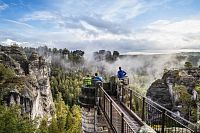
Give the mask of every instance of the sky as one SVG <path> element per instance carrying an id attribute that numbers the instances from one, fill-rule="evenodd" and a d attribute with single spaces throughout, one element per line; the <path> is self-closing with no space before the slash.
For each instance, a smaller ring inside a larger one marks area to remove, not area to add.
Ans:
<path id="1" fill-rule="evenodd" d="M 74 49 L 81 49 L 89 51 L 95 51 L 99 49 L 113 50 L 117 50 L 121 52 L 134 52 L 146 50 L 154 51 L 157 50 L 169 50 L 192 49 L 196 50 L 200 48 L 200 0 L 0 0 L 0 42 L 3 44 L 9 44 L 15 42 L 23 46 L 35 46 L 45 45 L 52 47 Z"/>

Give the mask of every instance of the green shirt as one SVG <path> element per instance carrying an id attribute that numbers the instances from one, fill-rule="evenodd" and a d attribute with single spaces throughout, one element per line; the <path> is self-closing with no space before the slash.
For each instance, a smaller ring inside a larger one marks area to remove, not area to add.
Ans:
<path id="1" fill-rule="evenodd" d="M 84 85 L 88 86 L 92 85 L 92 78 L 90 77 L 85 77 L 84 80 Z"/>

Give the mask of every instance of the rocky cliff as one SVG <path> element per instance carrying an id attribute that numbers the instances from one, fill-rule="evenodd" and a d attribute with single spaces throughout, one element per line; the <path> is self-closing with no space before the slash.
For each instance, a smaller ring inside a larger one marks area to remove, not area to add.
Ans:
<path id="1" fill-rule="evenodd" d="M 15 105 L 15 104 L 20 105 L 21 109 L 21 114 L 26 114 L 32 118 L 33 119 L 37 117 L 42 117 L 47 116 L 49 119 L 55 113 L 55 109 L 54 105 L 50 86 L 49 75 L 49 67 L 44 58 L 40 56 L 35 52 L 32 53 L 30 57 L 26 57 L 28 56 L 23 52 L 22 48 L 18 47 L 17 45 L 9 46 L 1 46 L 0 44 L 0 63 L 7 67 L 11 68 L 15 73 L 15 77 L 11 78 L 7 80 L 3 80 L 3 76 L 1 79 L 0 89 L 1 89 L 0 94 L 2 98 L 1 100 L 8 106 Z"/>
<path id="2" fill-rule="evenodd" d="M 181 116 L 193 122 L 196 122 L 198 118 L 197 117 L 197 106 L 199 102 L 199 100 L 198 96 L 200 93 L 199 89 L 200 83 L 200 68 L 196 67 L 190 67 L 192 66 L 184 68 L 175 70 L 169 70 L 164 72 L 162 79 L 159 79 L 152 83 L 147 92 L 147 97 L 156 102 L 162 105 L 168 109 Z"/>

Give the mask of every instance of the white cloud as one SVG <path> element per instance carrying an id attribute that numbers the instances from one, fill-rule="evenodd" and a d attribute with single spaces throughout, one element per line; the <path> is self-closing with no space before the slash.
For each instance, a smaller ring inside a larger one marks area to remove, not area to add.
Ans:
<path id="1" fill-rule="evenodd" d="M 5 39 L 7 40 L 1 42 L 2 45 L 7 46 L 11 45 L 16 44 L 20 46 L 28 46 L 29 44 L 29 46 L 31 45 L 27 42 L 20 42 L 9 39 Z"/>
<path id="2" fill-rule="evenodd" d="M 80 22 L 84 28 L 87 28 L 85 29 L 90 30 L 96 32 L 100 32 L 100 30 L 98 30 L 95 26 L 91 25 L 84 21 L 80 21 Z"/>
<path id="3" fill-rule="evenodd" d="M 9 7 L 7 4 L 0 1 L 0 11 L 4 10 Z"/>
<path id="4" fill-rule="evenodd" d="M 32 31 L 27 38 L 29 40 L 24 40 L 22 41 L 39 42 L 44 42 L 49 45 L 60 48 L 63 47 L 74 48 L 93 51 L 100 49 L 106 49 L 124 51 L 134 51 L 143 50 L 147 49 L 152 50 L 158 49 L 163 50 L 167 49 L 168 50 L 176 50 L 185 48 L 194 49 L 200 47 L 200 34 L 199 36 L 200 30 L 199 25 L 200 19 L 189 19 L 191 20 L 174 21 L 164 20 L 160 20 L 156 21 L 142 29 L 133 33 L 125 34 L 116 34 L 97 30 L 97 28 L 92 26 L 85 22 L 81 22 L 85 28 L 89 30 L 79 29 L 68 29 L 52 32 L 53 31 L 48 32 L 37 30 Z M 89 31 L 93 30 L 97 34 L 91 34 Z"/>
<path id="5" fill-rule="evenodd" d="M 121 19 L 122 16 L 123 18 L 124 19 L 129 19 L 134 17 L 140 14 L 145 12 L 148 9 L 145 9 L 145 5 L 144 3 L 137 0 L 133 1 L 123 0 L 124 1 L 119 0 L 118 1 L 108 8 L 104 13 L 104 14 L 103 18 L 109 20 L 114 20 L 118 19 L 117 20 Z"/>
<path id="6" fill-rule="evenodd" d="M 171 22 L 167 20 L 159 20 L 151 24 L 146 28 L 154 30 L 159 30 L 167 32 L 180 33 L 184 34 L 186 33 L 190 34 L 188 33 L 199 33 L 200 31 L 200 19 L 189 19 L 191 20 L 186 20 L 174 22 Z"/>
<path id="7" fill-rule="evenodd" d="M 81 48 L 103 49 L 101 48 L 109 49 L 119 49 L 122 51 L 130 51 L 144 49 L 171 49 L 192 48 L 196 48 L 200 46 L 200 19 L 196 18 L 191 18 L 180 21 L 158 20 L 137 31 L 132 30 L 133 25 L 128 25 L 128 19 L 131 19 L 169 1 L 170 0 L 156 1 L 148 2 L 144 0 L 119 0 L 116 2 L 104 5 L 104 4 L 99 7 L 94 5 L 95 2 L 82 1 L 80 3 L 69 0 L 64 5 L 61 1 L 58 6 L 63 8 L 53 11 L 36 11 L 27 14 L 18 21 L 6 20 L 18 26 L 9 31 L 9 35 L 14 35 L 17 40 L 24 38 L 23 41 L 38 42 L 47 42 L 47 44 L 60 47 Z M 27 24 L 32 21 L 38 21 L 37 25 L 43 24 L 37 30 L 37 26 L 33 27 Z M 66 4 L 71 3 L 67 7 Z M 45 28 L 40 28 L 44 25 Z M 89 7 L 86 9 L 82 8 Z"/>
<path id="8" fill-rule="evenodd" d="M 7 46 L 12 45 L 17 43 L 18 45 L 19 42 L 14 41 L 10 39 L 6 39 L 6 40 L 1 42 L 2 44 L 2 45 L 6 46 L 9 45 Z"/>
<path id="9" fill-rule="evenodd" d="M 166 49 L 164 48 L 171 49 L 191 48 L 195 48 L 200 47 L 200 35 L 199 37 L 200 29 L 200 19 L 189 19 L 191 20 L 173 21 L 163 20 L 159 20 L 151 24 L 135 35 L 137 41 L 138 40 L 146 40 L 147 42 L 151 42 L 153 43 L 152 47 L 159 49 Z"/>
<path id="10" fill-rule="evenodd" d="M 37 20 L 42 21 L 56 20 L 58 18 L 57 15 L 54 14 L 48 11 L 36 11 L 30 14 L 27 14 L 22 18 L 19 20 L 24 21 L 36 21 L 34 20 L 39 21 Z"/>
<path id="11" fill-rule="evenodd" d="M 119 21 L 124 22 L 122 21 L 127 20 L 135 18 L 135 17 L 140 15 L 156 7 L 164 4 L 170 1 L 171 0 L 153 1 L 148 1 L 148 2 L 144 0 L 118 0 L 117 2 L 112 5 L 106 10 L 104 12 L 103 18 L 112 21 Z"/>
<path id="12" fill-rule="evenodd" d="M 30 28 L 34 28 L 34 27 L 28 24 L 21 22 L 13 20 L 7 19 L 0 19 L 0 21 L 4 21 L 7 22 L 18 25 L 22 25 L 23 27 Z"/>

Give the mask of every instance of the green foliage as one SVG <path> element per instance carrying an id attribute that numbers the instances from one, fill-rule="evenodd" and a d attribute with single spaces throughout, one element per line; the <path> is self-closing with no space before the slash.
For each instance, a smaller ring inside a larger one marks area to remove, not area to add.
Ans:
<path id="1" fill-rule="evenodd" d="M 195 89 L 199 95 L 200 93 L 200 84 L 197 84 L 195 87 Z M 199 96 L 197 100 L 200 101 L 200 97 Z"/>
<path id="2" fill-rule="evenodd" d="M 187 88 L 185 86 L 181 85 L 176 85 L 174 89 L 175 89 L 175 90 L 180 96 L 179 100 L 180 100 L 181 103 L 186 105 L 189 106 L 191 105 L 193 101 L 192 102 L 191 95 L 187 92 Z"/>
<path id="3" fill-rule="evenodd" d="M 53 50 L 53 54 L 59 53 L 58 52 L 57 48 L 53 48 L 52 52 Z"/>
<path id="4" fill-rule="evenodd" d="M 37 131 L 37 133 L 48 133 L 48 127 L 47 122 L 47 118 L 44 118 L 41 122 L 39 127 Z"/>
<path id="5" fill-rule="evenodd" d="M 192 122 L 196 122 L 197 118 L 197 112 L 196 105 L 192 99 L 191 97 L 192 95 L 188 93 L 187 88 L 185 86 L 181 85 L 176 85 L 175 88 L 174 87 L 176 93 L 180 95 L 179 100 L 179 101 L 183 107 L 179 110 L 185 115 L 185 117 L 189 117 L 187 118 L 186 119 L 190 118 L 188 119 Z"/>
<path id="6" fill-rule="evenodd" d="M 15 77 L 16 74 L 15 74 L 14 70 L 13 70 L 8 67 L 7 67 L 4 65 L 0 63 L 0 83 L 2 83 L 2 82 L 14 77 Z"/>
<path id="7" fill-rule="evenodd" d="M 191 108 L 191 114 L 190 121 L 195 123 L 196 121 L 197 123 L 197 109 L 193 108 L 192 110 Z"/>
<path id="8" fill-rule="evenodd" d="M 57 123 L 57 119 L 54 117 L 53 116 L 51 123 L 49 127 L 49 133 L 59 133 L 59 131 Z"/>
<path id="9" fill-rule="evenodd" d="M 80 94 L 80 89 L 83 83 L 82 79 L 82 75 L 83 75 L 81 71 L 65 71 L 62 67 L 57 64 L 52 64 L 51 75 L 51 77 L 50 82 L 53 96 L 56 108 L 56 117 L 52 119 L 51 125 L 49 127 L 49 132 L 56 133 L 56 132 L 61 133 L 77 133 L 81 132 L 81 111 L 80 107 L 76 105 L 78 100 L 79 92 Z M 82 57 L 84 53 L 81 51 L 76 51 L 70 52 L 66 49 L 65 48 L 62 52 L 60 49 L 60 53 L 64 55 L 68 55 L 68 61 L 72 62 L 72 64 L 77 64 L 81 62 L 82 61 Z"/>
<path id="10" fill-rule="evenodd" d="M 10 68 L 5 66 L 6 65 L 4 65 L 0 63 L 0 101 L 2 102 L 3 97 L 7 94 L 9 90 L 8 89 L 7 90 L 8 86 L 11 86 L 15 83 L 9 81 L 13 81 L 16 77 L 15 77 L 16 75 L 13 69 Z"/>
<path id="11" fill-rule="evenodd" d="M 183 65 L 187 68 L 192 68 L 192 63 L 190 62 L 185 62 L 185 65 Z"/>
<path id="12" fill-rule="evenodd" d="M 64 55 L 66 55 L 70 53 L 68 49 L 64 48 L 63 50 L 59 50 L 63 52 L 60 52 Z"/>
<path id="13" fill-rule="evenodd" d="M 0 105 L 0 133 L 34 133 L 35 129 L 34 126 L 35 128 L 35 126 L 31 120 L 27 118 L 20 115 L 19 112 L 19 108 L 17 107 L 7 107 Z"/>
<path id="14" fill-rule="evenodd" d="M 148 76 L 144 75 L 138 75 L 136 74 L 133 76 L 134 83 L 133 81 L 131 85 L 130 83 L 130 87 L 133 88 L 134 88 L 134 90 L 143 95 L 146 95 L 147 89 L 149 86 L 148 86 L 150 81 Z M 128 77 L 131 79 L 132 77 Z"/>
<path id="15" fill-rule="evenodd" d="M 58 129 L 60 133 L 64 133 L 65 132 L 65 128 L 67 115 L 69 112 L 69 107 L 66 105 L 65 104 L 62 98 L 60 92 L 58 95 L 55 103 L 56 107 L 56 113 L 57 119 Z"/>
<path id="16" fill-rule="evenodd" d="M 80 71 L 76 72 L 64 72 L 64 70 L 62 68 L 58 69 L 57 68 L 53 68 L 52 70 L 51 85 L 53 95 L 54 99 L 55 99 L 58 93 L 61 93 L 63 99 L 66 105 L 67 103 L 70 106 L 72 106 L 77 103 L 77 101 L 80 91 L 80 89 L 82 85 L 82 73 Z"/>
<path id="17" fill-rule="evenodd" d="M 81 133 L 82 131 L 80 127 L 81 127 L 81 114 L 80 110 L 81 110 L 79 106 L 75 105 L 74 105 L 71 110 L 72 114 L 71 120 L 71 124 L 67 123 L 69 124 L 69 130 L 68 128 L 67 133 Z"/>
<path id="18" fill-rule="evenodd" d="M 70 107 L 64 103 L 63 99 L 62 98 L 60 93 L 58 94 L 57 94 L 55 102 L 56 108 L 56 117 L 53 118 L 49 127 L 49 133 L 81 133 L 81 110 L 79 106 L 75 105 L 70 109 Z"/>
<path id="19" fill-rule="evenodd" d="M 81 63 L 83 60 L 82 56 L 79 55 L 74 53 L 70 53 L 68 56 L 68 58 L 72 63 L 77 64 Z"/>

